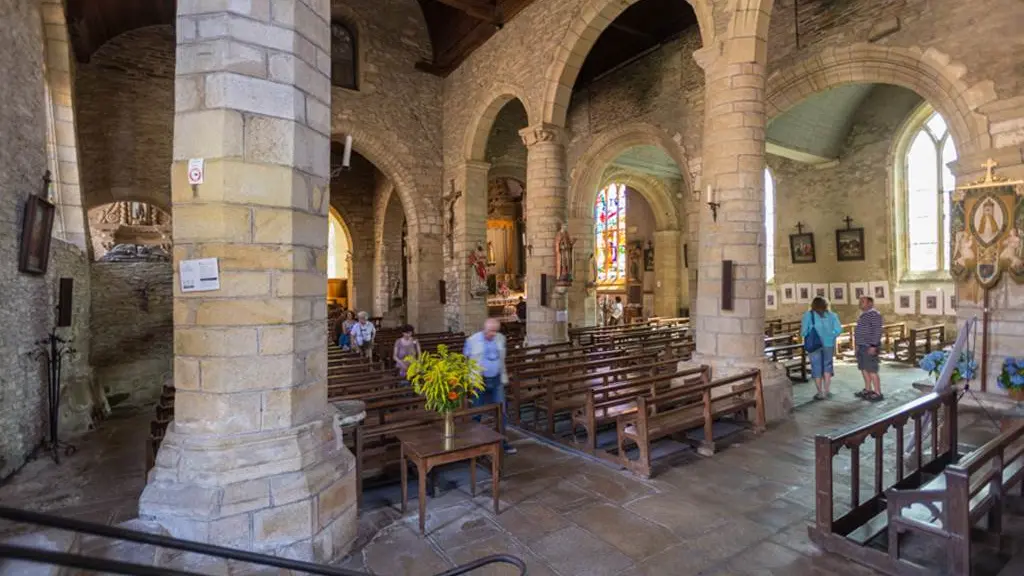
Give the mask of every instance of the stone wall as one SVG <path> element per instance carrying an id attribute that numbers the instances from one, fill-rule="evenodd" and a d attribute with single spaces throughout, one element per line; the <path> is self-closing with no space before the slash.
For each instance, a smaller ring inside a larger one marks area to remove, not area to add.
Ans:
<path id="1" fill-rule="evenodd" d="M 331 181 L 331 205 L 340 215 L 351 236 L 352 268 L 350 285 L 353 293 L 349 295 L 349 307 L 354 310 L 372 312 L 374 304 L 374 209 L 373 202 L 378 179 L 386 180 L 369 160 L 358 154 L 352 154 L 350 169 Z"/>
<path id="2" fill-rule="evenodd" d="M 783 284 L 804 283 L 840 283 L 889 281 L 891 294 L 898 290 L 954 289 L 952 283 L 908 282 L 900 284 L 897 272 L 892 173 L 894 140 L 898 137 L 901 126 L 921 103 L 921 97 L 906 89 L 888 85 L 877 85 L 869 94 L 852 118 L 851 129 L 843 144 L 837 162 L 814 166 L 770 155 L 766 158 L 775 181 L 776 205 L 775 270 L 774 288 L 780 291 Z M 835 231 L 846 227 L 843 220 L 847 215 L 853 219 L 852 226 L 864 228 L 865 261 L 838 262 L 836 252 Z M 812 264 L 793 264 L 788 236 L 795 234 L 798 220 L 815 238 L 816 262 Z M 953 327 L 953 317 L 937 316 L 897 316 L 892 303 L 877 305 L 888 322 L 906 322 L 912 327 L 945 323 Z M 807 308 L 807 304 L 780 304 L 778 311 L 767 311 L 768 317 L 796 318 Z M 837 304 L 834 308 L 844 323 L 854 322 L 858 314 L 856 302 Z"/>
<path id="3" fill-rule="evenodd" d="M 3 295 L 3 304 L 0 308 L 0 324 L 6 328 L 0 338 L 0 478 L 4 478 L 20 467 L 29 453 L 45 438 L 46 375 L 44 362 L 31 356 L 40 349 L 36 343 L 55 325 L 54 308 L 56 304 L 58 277 L 75 278 L 74 325 L 69 329 L 61 329 L 57 334 L 70 340 L 79 353 L 64 362 L 62 434 L 88 426 L 91 409 L 91 370 L 88 364 L 89 332 L 87 258 L 79 248 L 56 239 L 52 241 L 48 273 L 41 276 L 30 276 L 16 271 L 25 197 L 40 190 L 42 175 L 47 170 L 42 28 L 38 3 L 28 0 L 0 0 L 0 21 L 4 21 L 4 31 L 0 37 L 0 69 L 4 70 L 5 80 L 0 86 L 0 129 L 5 137 L 5 145 L 0 147 L 0 262 L 5 263 L 5 273 L 0 274 L 0 291 Z"/>
<path id="4" fill-rule="evenodd" d="M 111 405 L 126 404 L 141 405 L 158 399 L 163 385 L 171 382 L 173 358 L 173 329 L 172 266 L 170 262 L 94 262 L 91 267 L 92 287 L 91 325 L 92 331 L 92 346 L 90 356 L 98 384 L 104 391 Z"/>
<path id="5" fill-rule="evenodd" d="M 88 63 L 77 65 L 76 102 L 84 200 L 87 208 L 119 200 L 133 200 L 149 202 L 170 214 L 170 174 L 168 168 L 171 162 L 174 100 L 175 34 L 172 26 L 155 26 L 134 30 L 118 36 L 101 46 Z"/>

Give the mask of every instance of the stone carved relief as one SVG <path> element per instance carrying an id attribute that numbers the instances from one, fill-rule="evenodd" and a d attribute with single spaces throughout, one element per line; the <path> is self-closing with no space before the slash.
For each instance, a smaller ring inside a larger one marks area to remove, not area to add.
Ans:
<path id="1" fill-rule="evenodd" d="M 105 262 L 166 262 L 170 261 L 170 254 L 165 250 L 158 246 L 149 246 L 126 244 L 118 244 L 98 260 Z"/>
<path id="2" fill-rule="evenodd" d="M 89 211 L 89 219 L 93 242 L 93 250 L 97 259 L 101 260 L 118 245 L 125 245 L 158 247 L 168 254 L 171 250 L 172 226 L 171 215 L 158 208 L 147 203 L 123 201 L 102 205 Z M 113 258 L 123 258 L 123 254 L 113 256 Z"/>
<path id="3" fill-rule="evenodd" d="M 564 129 L 557 126 L 544 124 L 539 126 L 525 128 L 519 132 L 525 146 L 529 148 L 538 143 L 562 143 L 564 133 Z"/>

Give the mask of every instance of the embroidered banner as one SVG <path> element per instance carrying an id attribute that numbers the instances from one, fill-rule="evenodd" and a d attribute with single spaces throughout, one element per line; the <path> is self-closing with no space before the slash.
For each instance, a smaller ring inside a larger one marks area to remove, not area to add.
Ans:
<path id="1" fill-rule="evenodd" d="M 1022 238 L 1024 234 L 1024 182 L 1001 182 L 993 178 L 990 168 L 995 165 L 991 161 L 985 181 L 956 189 L 953 194 L 951 236 L 953 241 L 951 271 L 952 275 L 961 282 L 968 282 L 973 278 L 984 288 L 991 288 L 997 285 L 1003 274 L 1007 273 L 1018 283 L 1024 283 L 1024 256 L 1022 252 Z"/>

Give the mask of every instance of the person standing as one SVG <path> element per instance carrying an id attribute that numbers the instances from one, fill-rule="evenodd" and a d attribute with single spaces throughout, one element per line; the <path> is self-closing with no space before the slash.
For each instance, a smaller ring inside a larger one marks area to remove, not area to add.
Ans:
<path id="1" fill-rule="evenodd" d="M 806 347 L 813 344 L 818 346 L 813 350 L 808 350 L 810 356 L 812 377 L 815 381 L 817 389 L 816 400 L 821 400 L 831 397 L 830 386 L 834 371 L 834 353 L 836 338 L 843 330 L 838 316 L 830 310 L 828 302 L 823 297 L 817 297 L 812 301 L 811 308 L 805 312 L 801 321 L 801 333 Z M 818 339 L 811 337 L 812 331 Z"/>
<path id="2" fill-rule="evenodd" d="M 611 312 L 612 326 L 617 326 L 622 324 L 624 313 L 624 307 L 620 296 L 616 296 Z"/>
<path id="3" fill-rule="evenodd" d="M 375 326 L 368 320 L 368 316 L 366 312 L 359 312 L 357 315 L 357 321 L 350 330 L 351 340 L 351 344 L 363 355 L 372 361 L 372 353 L 376 330 Z"/>
<path id="4" fill-rule="evenodd" d="M 505 403 L 505 385 L 509 382 L 505 364 L 507 350 L 505 337 L 500 332 L 500 324 L 497 319 L 489 318 L 485 322 L 482 330 L 467 338 L 462 353 L 468 358 L 475 361 L 480 368 L 485 388 L 473 402 L 473 406 L 480 406 L 490 404 L 500 404 L 502 412 L 501 434 L 505 435 L 505 423 L 507 419 L 507 411 Z M 506 438 L 503 442 L 505 454 L 514 454 L 518 451 L 509 444 Z"/>
<path id="5" fill-rule="evenodd" d="M 421 353 L 421 348 L 419 342 L 413 337 L 414 331 L 412 325 L 406 325 L 401 328 L 402 336 L 395 343 L 393 350 L 393 360 L 398 371 L 399 376 L 404 383 L 407 383 L 407 373 L 409 366 L 408 358 L 417 359 Z"/>
<path id="6" fill-rule="evenodd" d="M 880 312 L 874 308 L 874 299 L 869 296 L 862 296 L 859 301 L 859 305 L 861 312 L 856 324 L 854 336 L 856 345 L 856 356 L 858 367 L 862 374 L 865 388 L 854 395 L 872 402 L 877 402 L 884 399 L 880 388 L 879 365 L 879 356 L 882 334 L 883 318 Z"/>
<path id="7" fill-rule="evenodd" d="M 519 297 L 518 303 L 516 305 L 516 315 L 519 322 L 525 323 L 527 318 L 527 305 L 525 300 L 523 297 Z"/>

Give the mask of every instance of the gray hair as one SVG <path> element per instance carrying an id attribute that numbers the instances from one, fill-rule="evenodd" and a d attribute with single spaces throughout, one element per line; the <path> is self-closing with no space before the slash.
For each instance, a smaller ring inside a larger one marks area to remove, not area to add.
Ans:
<path id="1" fill-rule="evenodd" d="M 368 316 L 367 312 L 363 311 L 360 311 L 357 315 L 357 319 L 360 320 L 367 320 Z"/>

